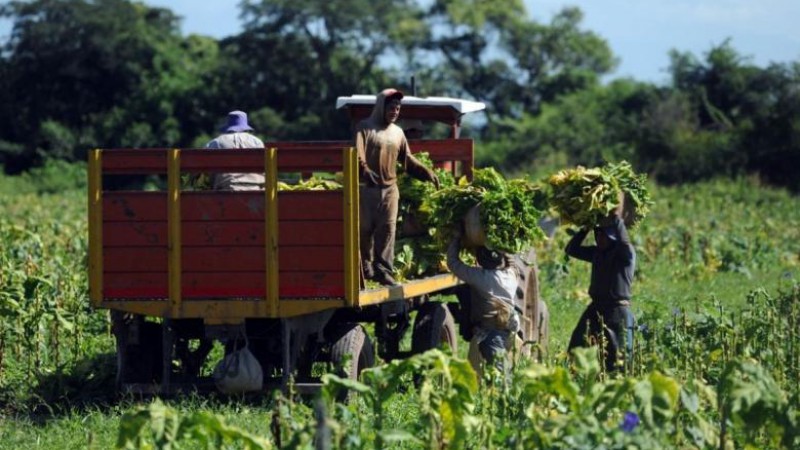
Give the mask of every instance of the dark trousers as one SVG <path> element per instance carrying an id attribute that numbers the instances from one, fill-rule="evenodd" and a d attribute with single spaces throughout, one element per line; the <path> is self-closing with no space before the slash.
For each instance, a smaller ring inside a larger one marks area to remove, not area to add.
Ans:
<path id="1" fill-rule="evenodd" d="M 396 185 L 385 187 L 360 186 L 360 247 L 362 266 L 367 277 L 379 272 L 389 275 L 393 274 L 394 249 L 399 198 L 399 191 Z"/>
<path id="2" fill-rule="evenodd" d="M 620 368 L 620 361 L 622 346 L 624 346 L 626 359 L 630 361 L 633 354 L 633 331 L 635 319 L 627 303 L 613 303 L 601 304 L 593 301 L 582 314 L 572 334 L 569 345 L 568 350 L 578 347 L 587 347 L 595 345 L 600 345 L 601 341 L 605 343 L 604 351 L 605 355 L 605 366 L 607 371 L 614 371 Z"/>
<path id="3" fill-rule="evenodd" d="M 503 372 L 505 364 L 505 355 L 507 351 L 509 338 L 513 338 L 508 331 L 490 330 L 487 337 L 480 343 L 478 347 L 481 355 L 488 364 L 493 364 L 499 371 Z"/>

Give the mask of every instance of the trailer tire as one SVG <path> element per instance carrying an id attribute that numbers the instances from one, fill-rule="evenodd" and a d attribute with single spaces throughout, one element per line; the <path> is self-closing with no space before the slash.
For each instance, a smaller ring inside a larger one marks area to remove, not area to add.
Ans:
<path id="1" fill-rule="evenodd" d="M 337 333 L 340 337 L 333 342 L 330 352 L 330 360 L 336 369 L 337 375 L 354 380 L 357 380 L 362 370 L 371 367 L 375 365 L 375 355 L 374 348 L 371 341 L 364 328 L 358 324 L 348 324 Z"/>
<path id="2" fill-rule="evenodd" d="M 445 304 L 438 302 L 426 302 L 419 309 L 415 320 L 412 335 L 412 354 L 418 354 L 445 345 L 449 347 L 454 355 L 457 351 L 458 347 L 457 334 L 454 318 Z"/>
<path id="3" fill-rule="evenodd" d="M 129 322 L 120 314 L 115 314 L 112 318 L 114 325 L 116 341 L 116 361 L 117 365 L 116 384 L 117 391 L 129 384 L 146 384 L 157 383 L 161 381 L 163 364 L 162 357 L 162 328 L 161 324 L 143 321 L 140 316 L 134 316 L 132 320 L 138 320 L 139 335 L 137 344 L 130 342 L 128 336 Z"/>

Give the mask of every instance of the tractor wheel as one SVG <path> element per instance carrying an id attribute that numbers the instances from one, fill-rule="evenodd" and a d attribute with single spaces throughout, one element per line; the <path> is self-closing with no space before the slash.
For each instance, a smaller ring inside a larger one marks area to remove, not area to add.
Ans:
<path id="1" fill-rule="evenodd" d="M 336 369 L 339 376 L 357 380 L 362 370 L 374 366 L 375 362 L 375 355 L 373 346 L 366 332 L 362 326 L 358 324 L 348 324 L 337 333 L 341 336 L 333 342 L 330 352 L 330 360 Z"/>
<path id="2" fill-rule="evenodd" d="M 450 348 L 454 355 L 457 351 L 457 332 L 454 319 L 448 308 L 443 303 L 437 302 L 426 302 L 419 309 L 414 324 L 412 336 L 412 354 L 418 354 L 436 348 L 446 346 Z"/>

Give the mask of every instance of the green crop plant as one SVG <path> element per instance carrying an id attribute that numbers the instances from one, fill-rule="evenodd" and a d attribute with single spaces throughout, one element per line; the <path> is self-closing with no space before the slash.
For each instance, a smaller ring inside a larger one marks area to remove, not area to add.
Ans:
<path id="1" fill-rule="evenodd" d="M 375 449 L 382 449 L 390 442 L 408 441 L 432 449 L 461 448 L 476 423 L 473 416 L 474 400 L 478 387 L 476 375 L 467 361 L 452 358 L 437 349 L 406 359 L 363 371 L 361 382 L 325 374 L 323 394 L 332 408 L 332 401 L 341 389 L 355 392 L 371 411 L 373 420 L 368 429 L 374 430 Z M 385 422 L 386 408 L 389 400 L 397 394 L 401 388 L 413 380 L 415 374 L 420 376 L 418 391 L 420 414 L 420 419 L 412 430 L 388 428 Z"/>
<path id="2" fill-rule="evenodd" d="M 246 432 L 236 427 L 227 425 L 219 416 L 201 411 L 183 414 L 157 400 L 147 406 L 139 407 L 127 413 L 122 417 L 116 445 L 120 449 L 151 449 L 166 450 L 181 448 L 209 449 L 232 448 L 243 448 L 249 450 L 269 450 L 273 448 L 269 440 Z"/>

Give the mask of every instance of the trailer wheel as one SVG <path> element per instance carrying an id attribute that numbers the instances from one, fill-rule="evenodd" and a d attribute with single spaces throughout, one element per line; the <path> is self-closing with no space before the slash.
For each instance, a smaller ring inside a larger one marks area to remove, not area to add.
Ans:
<path id="1" fill-rule="evenodd" d="M 144 321 L 142 317 L 137 315 L 126 315 L 114 312 L 112 316 L 112 323 L 116 340 L 116 359 L 117 365 L 116 386 L 119 391 L 127 384 L 146 384 L 160 382 L 162 374 L 162 328 L 160 324 Z M 131 339 L 131 327 L 136 329 L 136 339 Z"/>
<path id="2" fill-rule="evenodd" d="M 362 326 L 358 324 L 349 324 L 339 332 L 342 333 L 339 338 L 335 340 L 331 347 L 330 356 L 330 362 L 337 368 L 337 375 L 356 380 L 357 380 L 362 370 L 374 366 L 375 362 L 375 355 L 373 346 L 366 332 Z"/>
<path id="3" fill-rule="evenodd" d="M 417 354 L 422 353 L 431 349 L 438 348 L 445 346 L 449 347 L 454 354 L 457 352 L 457 333 L 454 319 L 448 308 L 443 303 L 437 302 L 426 302 L 418 310 L 414 325 L 412 336 L 412 353 Z"/>

